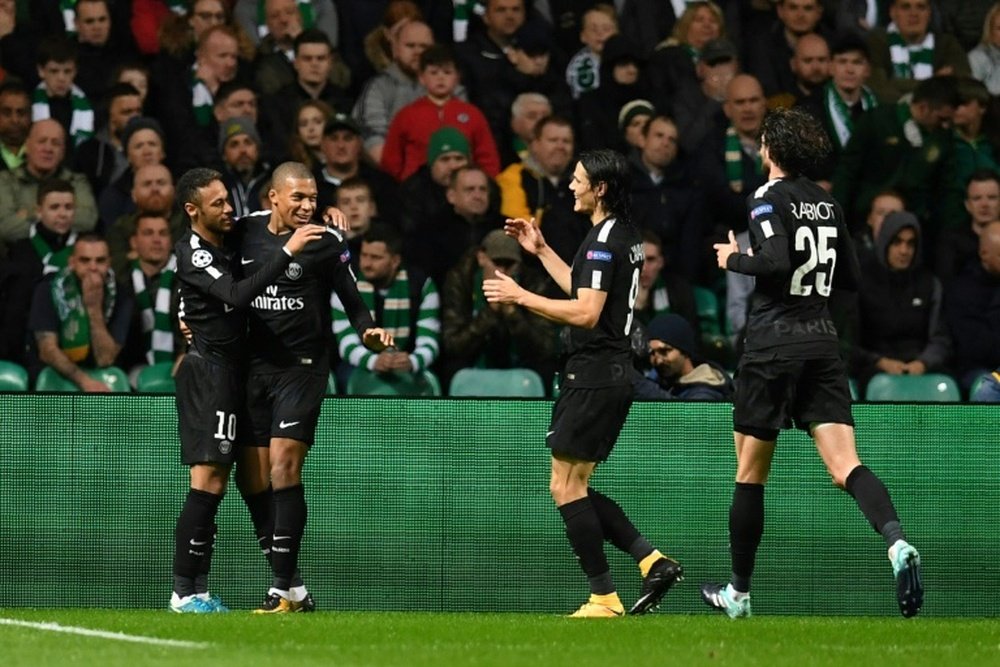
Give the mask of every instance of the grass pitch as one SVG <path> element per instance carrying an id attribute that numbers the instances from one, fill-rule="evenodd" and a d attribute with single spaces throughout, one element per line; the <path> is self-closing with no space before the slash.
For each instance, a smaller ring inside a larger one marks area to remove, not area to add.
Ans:
<path id="1" fill-rule="evenodd" d="M 253 616 L 245 612 L 200 616 L 172 614 L 166 611 L 137 611 L 66 609 L 33 610 L 0 609 L 0 653 L 4 667 L 50 665 L 126 665 L 130 667 L 196 665 L 249 667 L 262 664 L 361 666 L 488 666 L 541 665 L 548 667 L 675 665 L 737 665 L 741 666 L 902 664 L 906 667 L 1000 665 L 1000 625 L 993 619 L 761 617 L 734 622 L 720 615 L 662 615 L 606 620 L 580 620 L 540 614 L 477 614 L 323 612 L 307 615 Z M 162 645 L 13 625 L 7 623 L 57 624 L 63 628 L 87 629 L 155 640 L 174 640 L 178 645 Z"/>

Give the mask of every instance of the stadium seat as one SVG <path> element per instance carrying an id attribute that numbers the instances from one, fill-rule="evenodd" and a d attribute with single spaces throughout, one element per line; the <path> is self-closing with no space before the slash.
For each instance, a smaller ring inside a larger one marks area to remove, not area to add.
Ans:
<path id="1" fill-rule="evenodd" d="M 723 333 L 721 329 L 718 299 L 713 291 L 707 288 L 695 286 L 693 289 L 701 334 L 703 339 L 706 336 L 718 336 Z"/>
<path id="2" fill-rule="evenodd" d="M 54 369 L 46 366 L 40 373 L 36 382 L 35 390 L 39 392 L 78 392 L 79 388 L 76 384 L 65 378 Z M 114 392 L 130 392 L 130 387 L 128 378 L 122 370 L 115 367 L 107 367 L 98 369 L 90 369 L 84 370 L 89 376 L 103 382 Z"/>
<path id="3" fill-rule="evenodd" d="M 19 365 L 12 362 L 0 361 L 0 391 L 27 391 L 29 384 L 28 373 L 24 368 Z"/>
<path id="4" fill-rule="evenodd" d="M 335 395 L 338 393 L 336 383 L 335 375 L 331 372 L 328 377 L 328 380 L 326 390 L 326 395 Z"/>
<path id="5" fill-rule="evenodd" d="M 348 395 L 385 396 L 441 396 L 440 384 L 437 379 L 431 372 L 426 370 L 416 374 L 404 373 L 379 374 L 358 368 L 351 375 L 348 381 L 347 390 Z"/>
<path id="6" fill-rule="evenodd" d="M 859 392 L 857 383 L 854 378 L 849 378 L 848 380 L 851 399 L 856 402 L 859 398 Z"/>
<path id="7" fill-rule="evenodd" d="M 541 377 L 533 370 L 521 368 L 507 369 L 493 369 L 465 368 L 457 372 L 450 383 L 449 395 L 453 397 L 484 396 L 493 397 L 544 397 L 544 387 Z"/>
<path id="8" fill-rule="evenodd" d="M 904 375 L 894 375 L 879 373 L 869 381 L 866 391 L 865 398 L 870 401 L 946 402 L 954 402 L 962 400 L 957 383 L 953 378 L 944 374 Z"/>
<path id="9" fill-rule="evenodd" d="M 137 391 L 148 393 L 158 393 L 171 394 L 176 392 L 176 387 L 174 379 L 172 375 L 173 362 L 164 362 L 144 367 L 139 373 L 136 384 Z"/>

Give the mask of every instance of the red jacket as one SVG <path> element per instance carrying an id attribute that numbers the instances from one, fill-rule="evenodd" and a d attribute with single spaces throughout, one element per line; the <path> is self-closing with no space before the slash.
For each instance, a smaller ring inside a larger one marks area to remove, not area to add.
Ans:
<path id="1" fill-rule="evenodd" d="M 488 124 L 482 112 L 474 105 L 453 97 L 442 106 L 435 105 L 426 95 L 399 110 L 391 121 L 382 154 L 381 167 L 399 181 L 403 181 L 426 163 L 428 146 L 431 135 L 443 126 L 451 126 L 460 130 L 470 140 L 471 160 L 493 179 L 500 171 L 500 158 Z"/>

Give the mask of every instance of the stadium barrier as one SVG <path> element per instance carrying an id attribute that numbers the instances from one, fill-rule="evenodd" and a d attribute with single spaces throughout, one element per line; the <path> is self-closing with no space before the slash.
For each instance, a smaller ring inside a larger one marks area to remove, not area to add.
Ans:
<path id="1" fill-rule="evenodd" d="M 307 583 L 324 610 L 570 611 L 587 597 L 587 589 L 548 494 L 548 454 L 542 443 L 551 405 L 548 401 L 357 398 L 325 401 L 317 441 L 304 470 L 310 515 L 300 564 Z M 1 394 L 0 439 L 5 457 L 0 495 L 0 531 L 5 543 L 0 606 L 163 608 L 170 593 L 174 522 L 187 486 L 187 471 L 179 462 L 174 397 Z M 922 553 L 927 594 L 924 614 L 939 616 L 993 616 L 998 571 L 996 519 L 1000 505 L 1000 473 L 995 440 L 996 408 L 986 405 L 913 405 L 859 404 L 855 408 L 862 458 L 885 480 L 900 511 L 905 530 Z M 595 475 L 594 486 L 614 496 L 655 544 L 684 563 L 687 577 L 664 601 L 663 612 L 704 612 L 697 585 L 729 574 L 727 520 L 734 468 L 729 404 L 636 404 L 613 456 Z M 753 591 L 756 614 L 897 615 L 894 587 L 882 540 L 874 534 L 850 497 L 834 487 L 804 433 L 783 434 L 765 499 L 767 520 Z M 269 586 L 269 572 L 256 544 L 245 508 L 233 484 L 220 512 L 211 588 L 233 607 L 255 607 Z M 608 546 L 612 572 L 627 606 L 635 597 L 640 581 L 634 563 Z"/>

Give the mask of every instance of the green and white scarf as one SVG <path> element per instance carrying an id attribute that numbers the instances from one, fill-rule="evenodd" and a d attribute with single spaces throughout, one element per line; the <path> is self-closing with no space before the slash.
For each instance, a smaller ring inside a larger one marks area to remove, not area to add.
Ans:
<path id="1" fill-rule="evenodd" d="M 73 270 L 67 267 L 58 272 L 52 280 L 50 287 L 52 299 L 60 323 L 59 336 L 59 347 L 75 364 L 84 361 L 90 353 L 90 325 L 79 282 Z M 116 295 L 116 289 L 113 271 L 109 269 L 104 286 L 104 319 L 109 321 L 114 310 Z"/>
<path id="2" fill-rule="evenodd" d="M 849 108 L 835 88 L 831 80 L 824 85 L 825 103 L 835 130 L 837 140 L 840 147 L 845 147 L 853 131 L 853 119 Z M 877 106 L 877 99 L 868 87 L 862 87 L 860 101 L 865 112 Z"/>
<path id="3" fill-rule="evenodd" d="M 312 4 L 311 0 L 296 0 L 301 17 L 303 30 L 312 29 L 315 24 L 315 10 Z M 258 0 L 257 13 L 257 30 L 258 36 L 261 40 L 270 33 L 266 23 L 265 0 Z"/>
<path id="4" fill-rule="evenodd" d="M 743 159 L 743 150 L 740 138 L 734 127 L 731 125 L 727 128 L 725 142 L 725 166 L 728 183 L 733 192 L 740 193 L 743 189 L 744 170 Z M 762 174 L 762 166 L 759 154 L 755 158 L 755 174 Z"/>
<path id="5" fill-rule="evenodd" d="M 94 134 L 94 113 L 89 101 L 82 90 L 74 84 L 71 89 L 71 103 L 72 113 L 69 131 L 74 146 L 78 146 Z M 33 93 L 32 104 L 32 122 L 51 118 L 51 113 L 48 94 L 43 83 L 38 84 Z"/>
<path id="6" fill-rule="evenodd" d="M 187 13 L 189 8 L 189 4 L 188 0 L 168 0 L 167 4 L 169 8 L 173 13 L 184 17 Z"/>
<path id="7" fill-rule="evenodd" d="M 199 127 L 208 127 L 213 116 L 213 111 L 214 97 L 212 93 L 205 82 L 193 74 L 192 79 L 192 105 L 196 122 Z M 195 64 L 193 69 L 197 69 L 197 64 Z"/>
<path id="8" fill-rule="evenodd" d="M 397 349 L 406 349 L 411 335 L 410 310 L 410 293 L 408 273 L 405 269 L 401 269 L 397 274 L 395 279 L 386 292 L 383 303 L 381 322 L 381 327 L 393 335 Z M 369 312 L 375 314 L 375 288 L 368 280 L 359 280 L 357 284 L 359 293 Z"/>
<path id="9" fill-rule="evenodd" d="M 69 257 L 72 252 L 77 236 L 75 231 L 71 232 L 64 247 L 58 251 L 54 251 L 42 235 L 38 233 L 37 228 L 40 223 L 34 223 L 29 229 L 29 238 L 32 245 L 43 265 L 43 275 L 57 272 L 67 267 Z"/>
<path id="10" fill-rule="evenodd" d="M 468 34 L 469 19 L 474 14 L 479 16 L 483 16 L 485 12 L 485 4 L 484 0 L 453 0 L 453 18 L 452 22 L 453 30 L 453 42 L 458 43 L 466 41 Z"/>
<path id="11" fill-rule="evenodd" d="M 172 255 L 167 264 L 161 271 L 159 277 L 159 284 L 154 297 L 147 288 L 145 276 L 137 259 L 131 262 L 131 276 L 137 304 L 140 310 L 140 319 L 146 342 L 146 360 L 149 365 L 172 361 L 174 357 L 174 338 L 171 314 L 172 290 L 177 264 L 176 256 Z"/>
<path id="12" fill-rule="evenodd" d="M 912 94 L 907 94 L 902 97 L 896 106 L 896 115 L 903 128 L 903 134 L 909 144 L 915 148 L 921 148 L 924 143 L 924 132 L 920 126 L 912 117 L 910 105 L 912 98 Z"/>
<path id="13" fill-rule="evenodd" d="M 68 36 L 72 37 L 76 35 L 76 22 L 75 24 L 76 15 L 75 10 L 76 0 L 60 0 L 59 5 L 60 10 L 64 23 L 65 31 Z"/>
<path id="14" fill-rule="evenodd" d="M 896 25 L 893 21 L 887 28 L 887 34 L 894 76 L 901 79 L 923 80 L 933 77 L 933 61 L 935 45 L 934 34 L 929 31 L 921 43 L 914 45 L 907 44 L 900 33 Z"/>

